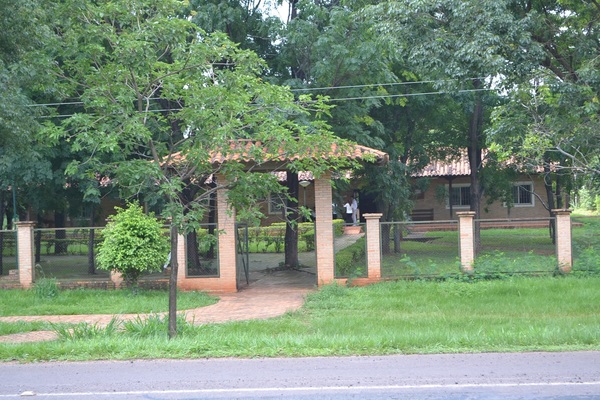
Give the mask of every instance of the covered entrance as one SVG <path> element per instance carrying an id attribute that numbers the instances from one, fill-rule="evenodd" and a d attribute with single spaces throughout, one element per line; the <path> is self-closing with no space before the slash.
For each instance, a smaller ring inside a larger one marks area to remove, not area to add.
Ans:
<path id="1" fill-rule="evenodd" d="M 218 276 L 206 277 L 188 277 L 185 256 L 185 240 L 179 238 L 179 264 L 178 287 L 183 290 L 201 290 L 215 292 L 235 292 L 252 281 L 252 260 L 245 243 L 247 235 L 243 226 L 236 223 L 236 213 L 227 200 L 227 185 L 224 176 L 217 174 L 215 180 L 219 183 L 216 192 L 216 201 L 218 241 Z M 334 273 L 335 265 L 333 224 L 332 211 L 332 192 L 331 173 L 324 173 L 313 181 L 314 199 L 315 240 L 313 257 L 315 261 L 314 278 L 314 284 L 321 286 L 335 281 Z M 344 150 L 342 155 L 333 148 L 331 156 L 343 156 L 353 159 L 360 160 L 364 157 L 384 164 L 388 159 L 386 153 L 355 144 L 350 151 Z M 271 165 L 261 165 L 260 172 L 281 170 L 282 164 L 290 161 L 283 154 Z M 237 160 L 219 160 L 216 162 L 241 162 Z M 277 273 L 275 266 L 270 272 Z M 281 253 L 276 256 L 282 258 Z M 264 263 L 269 262 L 265 258 Z"/>

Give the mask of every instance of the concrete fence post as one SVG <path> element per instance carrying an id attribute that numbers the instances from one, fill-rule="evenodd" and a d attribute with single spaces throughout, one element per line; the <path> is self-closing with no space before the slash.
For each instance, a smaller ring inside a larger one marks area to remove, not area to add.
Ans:
<path id="1" fill-rule="evenodd" d="M 459 232 L 459 253 L 462 272 L 467 273 L 472 273 L 474 268 L 473 266 L 475 259 L 474 227 L 474 220 L 475 212 L 472 211 L 456 212 L 459 219 L 459 224 L 458 228 Z"/>
<path id="2" fill-rule="evenodd" d="M 572 210 L 568 209 L 555 209 L 551 211 L 555 217 L 556 227 L 555 233 L 556 239 L 556 252 L 559 272 L 567 274 L 571 272 L 573 267 L 572 252 L 572 240 L 571 217 L 570 217 Z"/>
<path id="3" fill-rule="evenodd" d="M 368 275 L 367 276 L 369 280 L 380 280 L 381 276 L 381 243 L 380 220 L 383 214 L 379 213 L 367 213 L 362 215 L 366 221 L 366 233 L 367 271 Z"/>
<path id="4" fill-rule="evenodd" d="M 114 285 L 115 289 L 119 289 L 123 287 L 124 282 L 124 278 L 122 273 L 117 271 L 118 270 L 111 270 L 110 273 L 110 279 L 111 281 Z"/>
<path id="5" fill-rule="evenodd" d="M 17 246 L 19 279 L 20 283 L 23 288 L 31 288 L 35 280 L 35 271 L 34 238 L 33 229 L 36 222 L 24 221 L 22 222 L 16 222 L 17 234 Z"/>

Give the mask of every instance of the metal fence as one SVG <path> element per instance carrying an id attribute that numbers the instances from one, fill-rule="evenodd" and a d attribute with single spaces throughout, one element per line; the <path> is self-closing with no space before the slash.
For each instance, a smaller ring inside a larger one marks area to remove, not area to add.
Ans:
<path id="1" fill-rule="evenodd" d="M 104 228 L 96 227 L 88 227 L 86 228 L 46 228 L 34 229 L 34 238 L 36 273 L 36 277 L 44 277 L 62 279 L 107 279 L 109 275 L 108 271 L 96 269 L 96 255 L 97 247 L 101 240 L 100 231 Z"/>
<path id="2" fill-rule="evenodd" d="M 479 250 L 475 262 L 474 269 L 476 273 L 492 276 L 496 274 L 532 274 L 537 275 L 552 274 L 557 271 L 556 247 L 553 241 L 552 234 L 555 230 L 555 218 L 537 218 L 516 220 L 480 219 L 473 222 L 480 225 L 480 239 Z"/>
<path id="3" fill-rule="evenodd" d="M 457 221 L 429 221 L 425 222 L 381 222 L 381 269 L 382 277 L 389 278 L 412 278 L 445 276 L 459 273 L 459 263 Z"/>
<path id="4" fill-rule="evenodd" d="M 0 276 L 7 276 L 10 270 L 17 269 L 17 247 L 16 230 L 0 230 Z"/>
<path id="5" fill-rule="evenodd" d="M 188 234 L 186 239 L 187 243 L 187 277 L 215 276 L 219 276 L 218 249 L 218 233 L 216 224 L 202 224 L 198 229 Z"/>
<path id="6" fill-rule="evenodd" d="M 572 239 L 573 259 L 573 272 L 578 273 L 587 273 L 600 274 L 600 217 L 589 217 L 583 218 L 573 217 Z"/>
<path id="7" fill-rule="evenodd" d="M 360 225 L 347 228 L 356 231 L 351 234 L 342 234 L 340 230 L 344 227 L 334 225 L 333 229 L 335 237 L 334 242 L 335 266 L 334 274 L 335 278 L 346 278 L 367 277 L 366 235 L 369 233 L 366 230 L 366 225 L 360 223 Z"/>

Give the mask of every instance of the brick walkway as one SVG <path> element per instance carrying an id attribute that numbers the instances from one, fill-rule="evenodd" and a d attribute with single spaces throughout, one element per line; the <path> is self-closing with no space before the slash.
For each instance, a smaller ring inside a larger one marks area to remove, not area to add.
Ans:
<path id="1" fill-rule="evenodd" d="M 273 318 L 298 309 L 303 305 L 307 293 L 316 289 L 316 276 L 314 267 L 304 268 L 300 270 L 278 270 L 279 263 L 283 258 L 281 254 L 261 254 L 252 256 L 250 270 L 250 285 L 236 293 L 219 295 L 220 300 L 216 304 L 205 307 L 183 311 L 187 321 L 196 324 L 219 323 L 244 320 Z M 22 321 L 26 322 L 45 321 L 55 323 L 85 323 L 105 326 L 115 317 L 122 321 L 148 317 L 148 314 L 121 314 L 119 315 L 76 315 L 0 317 L 0 322 L 15 322 Z M 58 338 L 54 331 L 39 331 L 0 336 L 0 343 L 17 343 L 54 340 Z M 336 250 L 343 248 L 355 241 L 361 235 L 336 239 Z M 303 265 L 310 264 L 311 255 L 308 253 L 305 260 L 300 260 Z"/>
<path id="2" fill-rule="evenodd" d="M 312 273 L 300 271 L 274 271 L 265 270 L 251 272 L 251 286 L 236 293 L 219 295 L 220 301 L 213 305 L 184 311 L 187 321 L 195 324 L 216 323 L 254 319 L 265 319 L 280 316 L 289 311 L 297 310 L 303 305 L 306 294 L 315 288 L 316 278 Z M 0 322 L 14 322 L 23 321 L 27 322 L 42 321 L 57 323 L 85 323 L 105 326 L 115 317 L 122 321 L 148 317 L 148 314 L 122 314 L 120 315 L 76 315 L 0 317 Z M 55 331 L 39 331 L 0 336 L 0 342 L 11 343 L 43 341 L 58 339 Z"/>

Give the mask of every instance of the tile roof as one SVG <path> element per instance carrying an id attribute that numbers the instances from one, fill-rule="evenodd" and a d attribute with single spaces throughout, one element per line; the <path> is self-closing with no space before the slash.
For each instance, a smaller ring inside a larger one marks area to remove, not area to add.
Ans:
<path id="1" fill-rule="evenodd" d="M 470 176 L 471 172 L 467 149 L 462 149 L 459 154 L 450 155 L 441 160 L 433 160 L 422 169 L 411 174 L 412 177 L 432 177 L 455 176 Z M 501 163 L 504 167 L 511 168 L 521 172 L 527 172 L 544 173 L 543 166 L 526 166 L 518 162 L 513 157 L 507 161 Z M 485 148 L 482 152 L 482 163 L 486 164 L 486 158 L 490 153 Z"/>
<path id="2" fill-rule="evenodd" d="M 314 153 L 303 156 L 295 154 L 288 154 L 282 146 L 277 153 L 270 156 L 266 161 L 284 162 L 297 160 L 303 158 L 345 157 L 354 160 L 360 160 L 373 158 L 376 164 L 384 164 L 388 162 L 389 158 L 388 154 L 382 151 L 356 144 L 352 144 L 347 147 L 333 143 L 328 154 L 323 154 L 319 149 L 315 149 Z M 261 150 L 262 142 L 245 139 L 230 141 L 229 148 L 225 151 L 215 151 L 210 157 L 210 164 L 222 164 L 226 162 L 233 161 L 249 163 L 253 162 L 252 154 Z M 176 163 L 185 159 L 185 156 L 180 153 L 175 153 L 170 156 L 170 161 Z"/>
<path id="3" fill-rule="evenodd" d="M 460 155 L 451 155 L 442 160 L 433 160 L 422 169 L 412 174 L 413 177 L 426 177 L 449 176 L 469 176 L 471 172 L 467 151 L 461 151 Z"/>
<path id="4" fill-rule="evenodd" d="M 374 156 L 377 163 L 386 163 L 390 160 L 388 154 L 382 151 L 356 144 L 351 145 L 347 148 L 334 143 L 331 147 L 329 154 L 324 154 L 316 148 L 314 153 L 302 157 L 307 158 L 340 157 L 347 157 L 354 160 L 363 159 L 367 157 Z M 216 164 L 220 164 L 229 161 L 253 162 L 251 154 L 261 148 L 263 144 L 262 142 L 246 139 L 239 139 L 241 140 L 230 141 L 230 146 L 227 152 L 218 151 L 213 154 L 211 158 L 211 163 Z M 269 161 L 291 161 L 301 159 L 301 156 L 296 154 L 287 154 L 287 152 L 282 146 L 278 153 L 271 156 Z"/>

